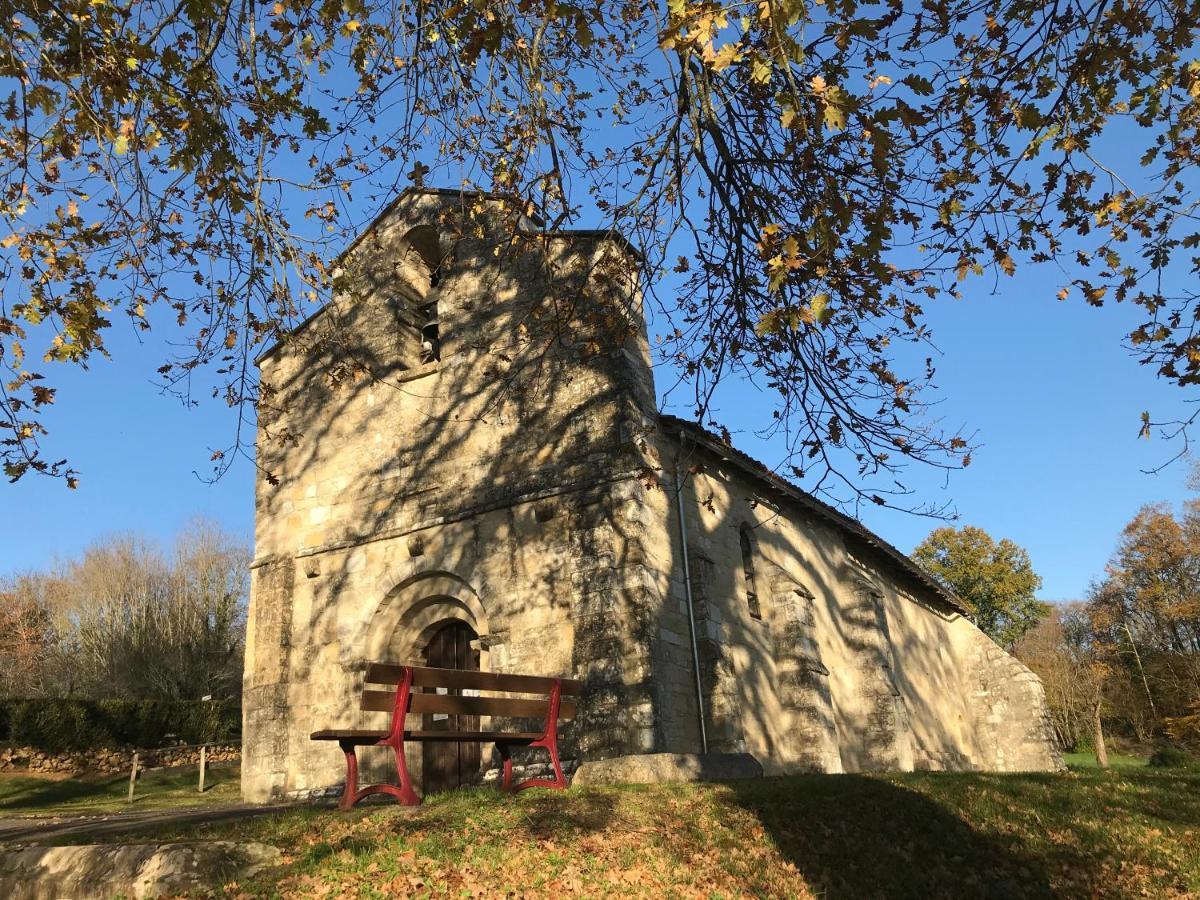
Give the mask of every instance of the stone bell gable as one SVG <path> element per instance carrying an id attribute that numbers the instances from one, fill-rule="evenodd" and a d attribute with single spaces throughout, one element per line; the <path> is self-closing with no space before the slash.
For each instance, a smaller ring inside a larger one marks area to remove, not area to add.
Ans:
<path id="1" fill-rule="evenodd" d="M 646 752 L 748 751 L 770 771 L 838 771 L 877 768 L 1055 768 L 1037 678 L 984 637 L 908 559 L 856 523 L 815 501 L 693 425 L 658 415 L 633 247 L 609 232 L 551 232 L 510 198 L 415 188 L 400 195 L 339 259 L 333 301 L 261 356 L 256 531 L 244 685 L 243 794 L 254 801 L 331 787 L 344 773 L 337 749 L 308 740 L 318 728 L 383 728 L 379 715 L 357 709 L 367 661 L 426 662 L 448 627 L 470 635 L 470 664 L 487 671 L 575 677 L 584 682 L 578 715 L 563 733 L 563 759 L 583 760 Z M 425 762 L 418 747 L 408 764 L 419 786 Z"/>

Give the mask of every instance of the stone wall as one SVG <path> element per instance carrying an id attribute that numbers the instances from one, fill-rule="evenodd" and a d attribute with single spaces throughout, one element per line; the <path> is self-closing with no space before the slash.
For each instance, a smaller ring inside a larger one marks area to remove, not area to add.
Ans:
<path id="1" fill-rule="evenodd" d="M 200 750 L 197 746 L 142 749 L 126 748 L 97 748 L 86 751 L 49 752 L 30 747 L 7 747 L 0 751 L 0 771 L 24 771 L 32 773 L 59 774 L 129 772 L 134 754 L 138 754 L 139 770 L 199 765 Z M 235 744 L 214 744 L 207 747 L 206 763 L 234 763 L 241 758 L 241 747 Z"/>
<path id="2" fill-rule="evenodd" d="M 698 753 L 703 722 L 711 751 L 750 752 L 771 772 L 928 768 L 1049 768 L 1060 764 L 1042 739 L 1040 686 L 947 604 L 851 530 L 803 505 L 728 455 L 659 428 L 647 340 L 629 248 L 605 235 L 523 235 L 495 200 L 414 191 L 403 196 L 345 257 L 336 301 L 261 361 L 256 538 L 245 669 L 243 794 L 249 800 L 324 791 L 344 776 L 340 751 L 307 737 L 316 728 L 386 727 L 387 715 L 357 710 L 368 660 L 418 661 L 431 632 L 450 619 L 476 630 L 482 669 L 578 677 L 586 683 L 577 719 L 564 731 L 564 755 L 585 760 L 647 752 Z M 437 315 L 439 359 L 423 356 L 420 323 Z M 386 752 L 365 751 L 365 778 L 386 775 Z M 690 621 L 683 559 L 687 547 L 694 621 Z M 682 535 L 674 491 L 681 479 L 685 512 Z M 413 748 L 409 768 L 420 778 L 420 748 Z"/>
<path id="3" fill-rule="evenodd" d="M 672 471 L 688 472 L 684 496 L 710 750 L 754 753 L 768 772 L 939 769 L 1037 770 L 1061 768 L 1037 677 L 983 635 L 967 618 L 879 551 L 745 470 L 732 453 L 725 454 L 665 432 L 656 447 L 662 476 L 653 514 L 677 530 Z M 753 532 L 755 603 L 751 605 L 739 531 L 748 525 Z M 664 751 L 696 752 L 699 743 L 691 737 L 663 742 Z M 659 691 L 687 689 L 686 671 L 662 669 L 676 680 Z M 669 598 L 684 601 L 682 579 L 672 575 Z M 661 539 L 678 556 L 678 538 L 665 532 Z"/>
<path id="4" fill-rule="evenodd" d="M 244 697 L 244 796 L 254 801 L 328 785 L 343 777 L 338 747 L 309 741 L 309 732 L 324 727 L 385 727 L 386 717 L 357 710 L 367 660 L 417 661 L 430 632 L 450 618 L 465 621 L 477 631 L 483 669 L 581 677 L 589 684 L 577 719 L 564 735 L 571 753 L 578 744 L 594 757 L 646 749 L 653 743 L 653 680 L 645 658 L 655 592 L 639 534 L 641 441 L 655 398 L 644 325 L 624 246 L 588 235 L 544 237 L 502 266 L 493 250 L 507 240 L 496 204 L 464 207 L 462 198 L 419 192 L 403 198 L 346 258 L 340 298 L 291 340 L 262 359 L 256 535 Z M 436 301 L 441 359 L 422 363 L 412 341 L 416 307 Z M 384 772 L 387 754 L 364 751 L 365 778 Z M 414 247 L 443 264 L 423 267 L 413 262 Z M 418 747 L 408 761 L 419 779 Z"/>

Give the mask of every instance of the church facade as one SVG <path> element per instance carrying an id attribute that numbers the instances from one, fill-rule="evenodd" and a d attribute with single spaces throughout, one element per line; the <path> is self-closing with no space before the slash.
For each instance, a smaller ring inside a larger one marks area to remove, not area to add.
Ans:
<path id="1" fill-rule="evenodd" d="M 863 526 L 783 480 L 695 424 L 659 414 L 631 246 L 610 233 L 549 231 L 499 197 L 413 188 L 400 196 L 343 256 L 335 300 L 261 357 L 255 541 L 243 700 L 243 796 L 249 801 L 300 795 L 337 785 L 345 773 L 338 749 L 308 740 L 317 728 L 385 727 L 387 715 L 357 710 L 366 663 L 383 660 L 579 678 L 585 683 L 577 717 L 564 731 L 564 757 L 577 761 L 653 752 L 741 751 L 755 755 L 767 773 L 929 769 L 1037 770 L 1061 767 L 1037 676 L 989 640 L 912 561 Z M 468 749 L 448 767 L 469 782 L 491 765 L 490 748 Z M 408 761 L 415 778 L 448 768 L 417 746 Z"/>

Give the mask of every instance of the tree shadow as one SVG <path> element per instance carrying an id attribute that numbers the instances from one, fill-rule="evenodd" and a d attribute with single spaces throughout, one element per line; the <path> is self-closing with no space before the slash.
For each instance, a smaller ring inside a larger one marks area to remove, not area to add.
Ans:
<path id="1" fill-rule="evenodd" d="M 859 775 L 810 775 L 729 783 L 735 802 L 756 815 L 784 858 L 793 864 L 813 891 L 826 898 L 975 897 L 1053 897 L 1044 865 L 1034 857 L 972 828 L 961 817 L 924 795 L 885 780 Z"/>
<path id="2" fill-rule="evenodd" d="M 60 780 L 52 780 L 41 778 L 25 778 L 8 780 L 0 804 L 0 812 L 15 812 L 33 809 L 43 810 L 86 799 L 107 799 L 113 795 L 119 783 L 128 783 L 128 773 L 99 778 L 64 778 Z"/>

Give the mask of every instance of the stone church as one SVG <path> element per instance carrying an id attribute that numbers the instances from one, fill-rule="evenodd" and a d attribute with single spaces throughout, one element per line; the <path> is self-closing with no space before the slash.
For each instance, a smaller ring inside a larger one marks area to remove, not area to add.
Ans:
<path id="1" fill-rule="evenodd" d="M 770 773 L 932 769 L 1035 770 L 1060 768 L 1037 676 L 983 635 L 963 614 L 963 607 L 886 541 L 692 423 L 658 413 L 633 247 L 610 232 L 552 231 L 502 197 L 410 188 L 342 254 L 334 300 L 261 356 L 256 539 L 245 668 L 243 794 L 250 802 L 314 792 L 340 783 L 345 771 L 338 747 L 308 739 L 319 728 L 386 727 L 387 714 L 358 711 L 366 662 L 384 660 L 582 679 L 579 715 L 564 730 L 564 759 L 582 761 L 655 752 L 747 751 Z M 457 776 L 424 779 L 426 790 L 480 778 L 491 748 L 458 747 Z M 424 758 L 428 746 L 410 748 L 409 766 L 419 786 Z"/>

